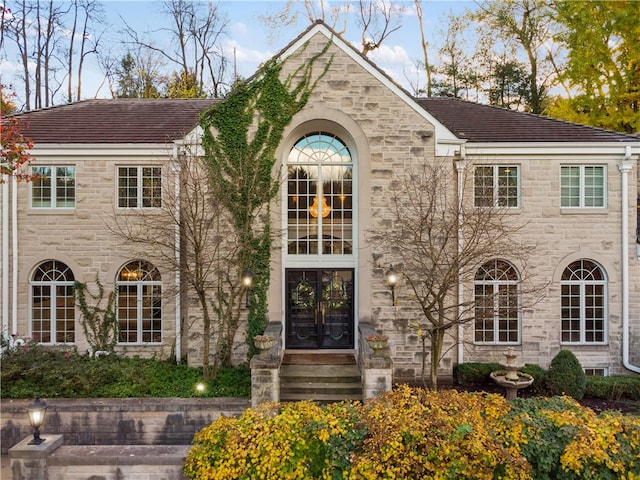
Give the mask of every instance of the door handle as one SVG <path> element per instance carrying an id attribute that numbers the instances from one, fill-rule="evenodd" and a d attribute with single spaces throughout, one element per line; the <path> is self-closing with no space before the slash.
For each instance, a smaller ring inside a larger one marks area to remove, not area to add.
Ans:
<path id="1" fill-rule="evenodd" d="M 323 304 L 321 308 L 322 322 L 323 327 L 325 324 L 325 308 Z"/>

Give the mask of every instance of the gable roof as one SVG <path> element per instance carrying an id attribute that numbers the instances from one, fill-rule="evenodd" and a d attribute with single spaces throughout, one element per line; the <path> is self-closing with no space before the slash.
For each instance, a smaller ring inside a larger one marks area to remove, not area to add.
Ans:
<path id="1" fill-rule="evenodd" d="M 619 142 L 640 141 L 640 135 L 631 135 L 578 124 L 533 114 L 514 111 L 506 108 L 475 103 L 454 98 L 434 97 L 415 100 L 459 138 L 478 143 L 491 142 Z"/>
<path id="2" fill-rule="evenodd" d="M 93 143 L 122 144 L 165 144 L 182 138 L 199 124 L 199 113 L 215 103 L 215 99 L 93 99 L 24 113 L 16 116 L 25 123 L 24 134 L 36 144 L 89 144 Z"/>
<path id="3" fill-rule="evenodd" d="M 313 35 L 320 33 L 326 36 L 414 109 L 435 126 L 437 141 L 445 139 L 481 143 L 574 143 L 639 142 L 640 135 L 629 135 L 522 112 L 450 98 L 415 98 L 370 60 L 323 22 L 318 19 L 274 57 L 286 58 L 299 48 Z M 199 124 L 199 114 L 219 100 L 211 99 L 107 99 L 103 100 L 87 100 L 16 115 L 26 122 L 25 135 L 37 144 L 94 143 L 119 144 L 165 144 L 181 139 Z"/>

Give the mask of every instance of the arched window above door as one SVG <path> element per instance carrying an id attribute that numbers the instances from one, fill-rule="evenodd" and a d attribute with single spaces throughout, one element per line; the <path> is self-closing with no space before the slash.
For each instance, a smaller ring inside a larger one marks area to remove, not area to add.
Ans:
<path id="1" fill-rule="evenodd" d="M 297 141 L 290 152 L 287 161 L 287 231 L 288 253 L 292 255 L 349 255 L 353 253 L 353 158 L 346 144 L 335 135 L 324 132 L 316 132 L 304 136 Z"/>

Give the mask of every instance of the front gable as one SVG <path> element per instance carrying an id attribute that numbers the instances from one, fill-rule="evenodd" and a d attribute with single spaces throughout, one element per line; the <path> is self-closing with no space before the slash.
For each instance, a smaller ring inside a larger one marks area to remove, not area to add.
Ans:
<path id="1" fill-rule="evenodd" d="M 373 108 L 370 98 L 372 94 L 387 99 L 393 97 L 416 115 L 415 119 L 412 124 L 404 126 L 421 132 L 420 136 L 424 138 L 435 135 L 436 152 L 438 156 L 453 155 L 452 145 L 458 145 L 464 142 L 459 139 L 442 123 L 435 117 L 421 106 L 413 97 L 339 35 L 322 22 L 318 21 L 275 56 L 284 60 L 299 55 L 307 49 L 311 52 L 316 52 L 329 42 L 333 43 L 327 55 L 334 55 L 334 62 L 327 77 L 327 88 L 338 94 L 350 94 L 355 96 L 343 96 L 343 100 L 348 101 L 363 108 Z M 370 76 L 367 87 L 364 82 L 360 81 L 361 89 L 349 91 L 348 85 L 354 75 L 364 75 Z M 387 120 L 395 120 L 390 115 Z"/>

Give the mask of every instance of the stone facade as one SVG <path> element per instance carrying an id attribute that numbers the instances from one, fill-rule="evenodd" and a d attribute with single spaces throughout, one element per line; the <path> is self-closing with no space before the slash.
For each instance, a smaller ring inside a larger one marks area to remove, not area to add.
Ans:
<path id="1" fill-rule="evenodd" d="M 592 140 L 579 141 L 552 136 L 547 128 L 544 138 L 523 140 L 502 140 L 499 125 L 487 139 L 473 140 L 473 132 L 459 132 L 439 111 L 433 114 L 321 23 L 312 27 L 280 53 L 286 60 L 283 75 L 292 74 L 298 65 L 332 42 L 313 68 L 316 79 L 326 63 L 331 62 L 305 107 L 289 124 L 277 153 L 277 171 L 284 167 L 290 151 L 300 138 L 312 132 L 327 132 L 342 139 L 353 158 L 353 255 L 301 259 L 288 255 L 284 238 L 273 252 L 269 296 L 269 321 L 281 324 L 286 333 L 285 272 L 292 268 L 347 268 L 355 271 L 355 332 L 359 324 L 368 323 L 389 337 L 394 381 L 420 381 L 422 358 L 421 344 L 410 324 L 421 315 L 407 287 L 400 282 L 395 291 L 397 302 L 392 304 L 384 274 L 389 265 L 403 264 L 403 258 L 368 240 L 371 232 L 383 232 L 394 227 L 389 198 L 404 174 L 425 163 L 449 162 L 452 200 L 456 199 L 456 186 L 460 177 L 467 197 L 473 196 L 472 171 L 478 165 L 510 165 L 518 167 L 519 207 L 510 209 L 508 216 L 523 226 L 518 241 L 531 246 L 533 253 L 526 263 L 506 251 L 505 256 L 521 272 L 527 271 L 541 295 L 519 313 L 519 339 L 514 345 L 521 361 L 546 366 L 561 348 L 571 348 L 585 368 L 603 370 L 610 374 L 629 373 L 622 363 L 623 324 L 628 323 L 630 364 L 640 365 L 640 265 L 635 243 L 637 166 L 640 144 L 634 137 L 599 138 L 604 134 L 593 128 Z M 18 234 L 17 332 L 29 334 L 29 283 L 35 266 L 46 259 L 58 259 L 71 267 L 77 279 L 91 284 L 97 273 L 109 289 L 118 271 L 127 262 L 145 254 L 112 234 L 108 227 L 113 218 L 116 193 L 116 168 L 120 165 L 168 165 L 172 159 L 171 146 L 145 145 L 42 146 L 36 143 L 33 153 L 39 164 L 73 163 L 77 169 L 77 207 L 69 211 L 36 211 L 29 207 L 29 188 L 18 188 L 17 228 Z M 597 263 L 606 274 L 605 341 L 598 343 L 562 343 L 561 338 L 561 276 L 568 264 L 584 258 Z M 122 354 L 171 355 L 179 346 L 194 366 L 201 361 L 198 336 L 202 324 L 195 301 L 182 290 L 179 306 L 176 302 L 176 275 L 168 265 L 159 265 L 163 284 L 163 342 L 117 348 Z M 560 188 L 561 166 L 602 165 L 606 174 L 606 204 L 604 208 L 562 208 Z M 440 373 L 451 377 L 454 365 L 462 361 L 502 361 L 506 343 L 475 343 L 473 321 L 449 337 Z M 287 199 L 285 190 L 271 208 L 274 230 L 287 228 Z M 234 353 L 236 363 L 248 361 L 243 329 L 239 330 Z M 474 284 L 465 282 L 460 292 L 465 302 L 473 299 Z M 630 166 L 625 178 L 629 189 L 624 206 L 621 164 Z M 543 118 L 516 113 L 536 127 Z M 76 344 L 81 351 L 87 346 L 80 334 Z M 499 113 L 497 109 L 485 115 L 488 122 Z M 173 188 L 173 179 L 167 178 L 162 187 Z M 3 256 L 3 269 L 14 266 Z M 623 258 L 624 244 L 630 249 Z M 557 121 L 558 128 L 568 125 Z M 627 213 L 623 223 L 623 206 Z"/>

